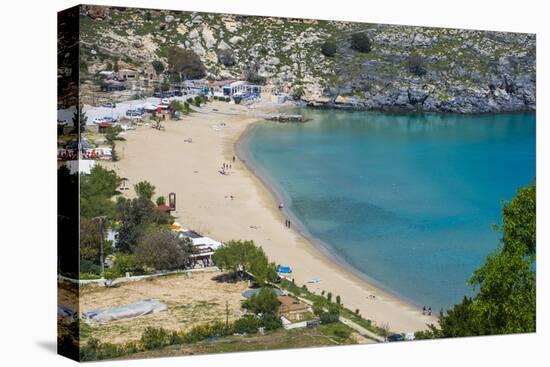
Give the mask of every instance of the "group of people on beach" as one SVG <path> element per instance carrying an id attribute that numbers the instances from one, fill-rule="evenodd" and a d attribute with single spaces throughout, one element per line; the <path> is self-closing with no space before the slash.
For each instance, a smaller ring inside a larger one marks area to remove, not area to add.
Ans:
<path id="1" fill-rule="evenodd" d="M 290 220 L 286 219 L 285 220 L 285 227 L 289 228 L 291 227 L 291 223 Z"/>
<path id="2" fill-rule="evenodd" d="M 432 316 L 430 315 L 432 315 L 432 311 L 431 306 L 425 307 L 427 306 L 423 306 L 422 313 L 424 315 Z"/>

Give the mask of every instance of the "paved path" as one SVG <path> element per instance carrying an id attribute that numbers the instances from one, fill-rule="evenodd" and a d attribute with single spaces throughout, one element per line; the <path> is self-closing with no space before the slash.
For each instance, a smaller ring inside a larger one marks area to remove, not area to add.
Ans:
<path id="1" fill-rule="evenodd" d="M 339 316 L 339 321 L 355 330 L 360 334 L 369 338 L 377 341 L 378 342 L 385 342 L 385 339 L 381 336 L 367 329 L 348 319 L 341 316 Z"/>
<path id="2" fill-rule="evenodd" d="M 385 338 L 359 325 L 351 320 L 341 316 L 339 316 L 339 321 L 353 329 L 362 335 L 378 342 L 385 342 Z M 301 301 L 311 306 L 314 304 L 310 301 L 301 297 L 296 297 Z"/>

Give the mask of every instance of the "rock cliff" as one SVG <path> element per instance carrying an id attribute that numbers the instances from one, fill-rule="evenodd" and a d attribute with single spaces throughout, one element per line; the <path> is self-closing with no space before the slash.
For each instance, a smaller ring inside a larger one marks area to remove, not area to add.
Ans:
<path id="1" fill-rule="evenodd" d="M 81 63 L 84 75 L 91 78 L 110 64 L 118 62 L 141 71 L 150 70 L 152 61 L 157 60 L 167 65 L 167 51 L 171 46 L 192 49 L 203 61 L 210 79 L 243 78 L 244 71 L 252 67 L 270 84 L 314 106 L 399 111 L 429 111 L 471 113 L 536 110 L 536 35 L 528 34 L 374 24 L 313 20 L 291 19 L 123 8 L 94 7 L 83 7 L 81 15 Z M 364 53 L 356 51 L 349 46 L 351 34 L 366 32 L 372 44 L 370 52 Z M 330 39 L 335 40 L 336 50 L 334 56 L 325 56 L 321 51 L 321 44 Z M 420 71 L 411 67 L 412 54 L 422 66 Z M 222 54 L 231 55 L 233 62 L 222 62 Z"/>

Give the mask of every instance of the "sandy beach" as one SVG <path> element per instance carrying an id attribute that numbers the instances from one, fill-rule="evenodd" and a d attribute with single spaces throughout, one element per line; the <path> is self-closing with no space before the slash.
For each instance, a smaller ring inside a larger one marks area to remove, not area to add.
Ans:
<path id="1" fill-rule="evenodd" d="M 183 227 L 192 228 L 219 241 L 228 241 L 234 239 L 253 240 L 264 249 L 270 259 L 279 264 L 291 265 L 296 282 L 301 285 L 311 278 L 321 279 L 319 283 L 307 284 L 308 289 L 319 293 L 323 290 L 340 296 L 344 305 L 351 310 L 359 309 L 362 315 L 380 325 L 387 323 L 392 331 L 407 332 L 424 329 L 427 323 L 436 323 L 436 316 L 423 316 L 419 307 L 408 303 L 363 279 L 331 260 L 298 233 L 285 227 L 283 217 L 271 192 L 246 167 L 238 158 L 233 162 L 235 144 L 248 126 L 259 120 L 259 115 L 268 108 L 252 108 L 220 102 L 213 102 L 206 105 L 202 110 L 180 120 L 164 122 L 165 132 L 144 126 L 125 134 L 126 141 L 117 142 L 118 162 L 102 164 L 115 170 L 122 177 L 128 178 L 130 186 L 145 179 L 155 185 L 157 196 L 175 192 L 177 196 L 177 210 L 172 213 Z M 228 176 L 219 172 L 224 162 L 231 165 Z M 185 142 L 190 137 L 193 143 Z M 134 195 L 130 189 L 128 195 Z"/>

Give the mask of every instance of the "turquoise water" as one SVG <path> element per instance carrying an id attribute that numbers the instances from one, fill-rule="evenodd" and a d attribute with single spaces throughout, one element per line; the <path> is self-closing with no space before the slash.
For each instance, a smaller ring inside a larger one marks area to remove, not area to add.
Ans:
<path id="1" fill-rule="evenodd" d="M 397 294 L 420 305 L 430 305 L 435 311 L 459 302 L 465 294 L 472 294 L 467 279 L 499 242 L 499 234 L 492 229 L 492 224 L 500 222 L 501 200 L 512 198 L 517 188 L 533 181 L 535 177 L 535 115 L 526 113 L 466 116 L 430 114 L 410 114 L 404 115 L 362 112 L 323 111 L 307 109 L 300 111 L 312 119 L 304 124 L 283 124 L 263 121 L 255 126 L 240 147 L 246 158 L 284 198 L 290 211 L 313 237 L 321 241 L 330 252 L 364 275 Z"/>

